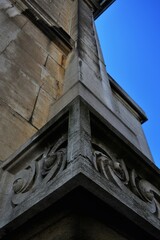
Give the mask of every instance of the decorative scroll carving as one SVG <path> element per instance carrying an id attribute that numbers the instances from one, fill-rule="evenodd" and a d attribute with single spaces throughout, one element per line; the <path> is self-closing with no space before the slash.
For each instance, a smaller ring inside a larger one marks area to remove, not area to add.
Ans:
<path id="1" fill-rule="evenodd" d="M 53 151 L 53 149 L 47 149 L 43 156 L 43 160 L 42 177 L 43 177 L 45 182 L 47 182 L 54 178 L 57 174 L 63 171 L 66 165 L 66 150 L 65 148 L 61 148 L 56 152 Z"/>
<path id="2" fill-rule="evenodd" d="M 106 153 L 99 151 L 94 151 L 93 156 L 93 164 L 96 170 L 101 173 L 104 177 L 118 186 L 123 190 L 127 188 L 129 189 L 136 195 L 140 198 L 147 203 L 148 208 L 151 212 L 156 214 L 159 219 L 160 219 L 160 190 L 159 190 L 153 185 L 149 182 L 139 176 L 134 169 L 130 171 L 130 177 L 125 162 L 121 159 L 116 159 L 112 157 L 107 153 Z"/>
<path id="3" fill-rule="evenodd" d="M 59 173 L 63 171 L 66 167 L 67 163 L 67 159 L 66 155 L 67 149 L 66 144 L 67 146 L 67 136 L 65 135 L 59 139 L 52 147 L 48 147 L 43 154 L 36 159 L 36 160 L 31 162 L 27 167 L 16 174 L 13 183 L 12 187 L 12 191 L 11 202 L 14 207 L 16 206 L 25 200 L 27 196 L 37 188 L 38 188 L 40 184 L 44 184 L 50 181 Z"/>
<path id="4" fill-rule="evenodd" d="M 156 208 L 154 212 L 156 213 L 159 219 L 160 219 L 160 191 L 153 185 L 149 182 L 139 177 L 138 176 L 135 170 L 133 169 L 131 172 L 131 176 L 130 180 L 132 188 L 132 191 L 138 196 L 145 201 L 153 205 L 154 203 Z"/>
<path id="5" fill-rule="evenodd" d="M 56 175 L 64 170 L 67 164 L 67 159 L 66 155 L 67 151 L 67 135 L 63 135 L 54 145 L 54 146 L 47 148 L 42 157 L 42 162 L 43 162 L 42 166 L 41 175 L 44 180 L 43 181 L 47 183 L 49 181 L 53 179 Z"/>
<path id="6" fill-rule="evenodd" d="M 20 172 L 15 176 L 15 179 L 13 183 L 13 191 L 12 200 L 11 200 L 14 207 L 20 203 L 25 199 L 28 194 L 28 192 L 32 187 L 34 183 L 36 177 L 37 171 L 36 162 L 34 161 L 26 168 Z"/>
<path id="7" fill-rule="evenodd" d="M 116 184 L 121 188 L 123 188 L 123 186 L 128 184 L 129 179 L 129 175 L 127 169 L 123 160 L 122 159 L 116 160 L 112 158 L 107 154 L 103 154 L 102 152 L 96 151 L 94 153 L 93 162 L 95 169 L 103 174 L 107 179 L 112 181 Z"/>

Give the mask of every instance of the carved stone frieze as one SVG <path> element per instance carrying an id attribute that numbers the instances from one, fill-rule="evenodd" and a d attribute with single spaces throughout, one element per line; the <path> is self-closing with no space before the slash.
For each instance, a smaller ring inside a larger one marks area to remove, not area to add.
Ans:
<path id="1" fill-rule="evenodd" d="M 57 143 L 52 146 L 47 148 L 46 149 L 42 155 L 35 160 L 31 161 L 31 163 L 24 169 L 23 169 L 16 174 L 13 181 L 12 187 L 12 191 L 11 202 L 13 207 L 17 206 L 19 204 L 25 200 L 30 194 L 32 192 L 33 192 L 43 184 L 43 185 L 50 181 L 65 169 L 67 165 L 67 161 L 66 152 L 67 150 L 66 135 L 65 135 L 56 142 Z"/>
<path id="2" fill-rule="evenodd" d="M 42 173 L 42 177 L 43 177 L 45 182 L 47 182 L 54 178 L 57 174 L 63 171 L 67 163 L 66 160 L 66 148 L 62 148 L 55 152 L 51 149 L 51 150 L 46 149 L 48 150 L 43 154 L 43 162 Z"/>
<path id="3" fill-rule="evenodd" d="M 149 204 L 155 205 L 155 209 L 154 211 L 160 220 L 160 190 L 159 190 L 152 184 L 144 179 L 140 178 L 137 174 L 135 170 L 133 169 L 131 172 L 130 178 L 131 186 L 132 191 L 143 200 L 146 202 L 151 203 Z"/>
<path id="4" fill-rule="evenodd" d="M 121 188 L 123 188 L 123 186 L 128 184 L 129 179 L 129 175 L 127 169 L 123 160 L 122 159 L 118 160 L 110 157 L 109 154 L 103 154 L 102 152 L 98 151 L 94 151 L 93 163 L 96 170 L 102 173 L 107 179 L 112 181 Z"/>
<path id="5" fill-rule="evenodd" d="M 13 184 L 13 192 L 11 201 L 14 207 L 20 203 L 25 199 L 28 194 L 28 192 L 32 187 L 34 184 L 35 179 L 37 174 L 37 168 L 36 163 L 34 160 L 30 165 L 23 170 L 19 172 L 15 175 L 15 178 Z"/>
<path id="6" fill-rule="evenodd" d="M 123 190 L 127 188 L 144 201 L 148 204 L 148 207 L 151 212 L 156 214 L 159 219 L 160 219 L 160 191 L 156 187 L 146 180 L 140 177 L 138 173 L 134 169 L 130 170 L 122 159 L 117 159 L 104 151 L 97 151 L 93 150 L 93 162 L 92 160 L 95 169 L 99 172 L 107 179 L 115 184 Z"/>

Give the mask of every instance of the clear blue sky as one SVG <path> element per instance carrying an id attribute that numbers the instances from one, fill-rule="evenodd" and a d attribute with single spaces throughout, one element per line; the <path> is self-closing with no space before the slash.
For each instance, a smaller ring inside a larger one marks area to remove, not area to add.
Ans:
<path id="1" fill-rule="evenodd" d="M 145 112 L 149 120 L 143 124 L 143 128 L 156 165 L 160 168 L 160 0 L 116 0 L 113 5 L 96 20 L 96 24 L 107 69 L 108 72 Z"/>

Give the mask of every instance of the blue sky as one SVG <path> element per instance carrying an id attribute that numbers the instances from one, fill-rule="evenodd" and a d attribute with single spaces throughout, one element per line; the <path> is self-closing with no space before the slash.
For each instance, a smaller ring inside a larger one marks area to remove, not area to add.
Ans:
<path id="1" fill-rule="evenodd" d="M 160 0 L 142 0 L 138 1 L 132 0 L 116 0 L 113 5 L 96 20 L 96 24 L 107 69 L 108 72 L 145 112 L 149 120 L 143 124 L 143 128 L 156 165 L 160 168 Z"/>

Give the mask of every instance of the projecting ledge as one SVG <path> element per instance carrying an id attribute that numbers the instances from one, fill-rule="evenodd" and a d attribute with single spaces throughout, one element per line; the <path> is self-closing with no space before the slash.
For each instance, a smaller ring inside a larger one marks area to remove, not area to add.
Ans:
<path id="1" fill-rule="evenodd" d="M 146 115 L 142 108 L 123 90 L 125 89 L 122 89 L 120 85 L 108 74 L 109 79 L 112 90 L 113 91 L 114 91 L 122 98 L 124 102 L 129 105 L 131 109 L 133 109 L 137 115 L 141 123 L 143 123 L 147 121 L 148 120 Z"/>
<path id="2" fill-rule="evenodd" d="M 115 2 L 115 0 L 99 0 L 97 1 L 99 5 L 98 9 L 94 12 L 94 18 L 97 19 L 106 9 L 110 7 L 111 4 Z M 94 2 L 95 2 L 95 0 L 91 1 Z"/>
<path id="3" fill-rule="evenodd" d="M 143 233 L 147 232 L 154 237 L 149 239 L 158 239 L 160 232 L 160 205 L 159 200 L 160 194 L 159 190 L 160 182 L 159 176 L 160 172 L 151 162 L 144 159 L 127 144 L 108 127 L 98 113 L 80 97 L 76 97 L 44 127 L 35 135 L 18 151 L 3 164 L 1 166 L 1 188 L 0 197 L 1 207 L 0 212 L 1 216 L 0 226 L 1 235 L 11 233 L 25 223 L 50 207 L 78 188 L 81 187 L 111 208 L 122 216 L 131 221 L 131 225 L 136 225 Z M 85 196 L 82 194 L 80 199 L 84 200 Z M 142 234 L 144 240 L 146 238 Z"/>
<path id="4" fill-rule="evenodd" d="M 138 131 L 133 130 L 130 123 L 130 121 L 128 125 L 122 118 L 120 118 L 119 112 L 117 115 L 116 111 L 112 111 L 100 100 L 98 96 L 91 92 L 92 91 L 81 82 L 76 82 L 70 89 L 51 106 L 50 114 L 49 119 L 50 119 L 56 115 L 60 110 L 64 108 L 70 103 L 78 96 L 80 96 L 88 105 L 90 110 L 99 114 L 99 117 L 103 118 L 107 123 L 113 131 L 115 131 L 120 137 L 125 138 L 129 145 L 131 144 L 132 145 L 141 151 L 146 157 L 152 161 L 152 156 L 148 153 L 148 149 L 145 145 L 141 147 L 139 143 L 141 140 L 137 134 Z M 139 124 L 141 128 L 141 124 L 139 123 Z M 133 118 L 131 120 L 135 118 L 133 116 Z M 124 113 L 123 116 L 125 115 Z"/>
<path id="5" fill-rule="evenodd" d="M 107 9 L 117 0 L 83 0 L 86 2 L 91 6 L 93 10 L 94 18 L 95 20 Z"/>
<path id="6" fill-rule="evenodd" d="M 42 212 L 46 210 L 60 200 L 61 204 L 63 200 L 68 194 L 72 194 L 71 202 L 74 206 L 75 204 L 73 200 L 74 196 L 73 191 L 81 192 L 77 189 L 84 189 L 83 194 L 79 196 L 79 201 L 76 205 L 80 203 L 83 210 L 82 205 L 89 207 L 92 204 L 87 202 L 86 197 L 88 193 L 92 194 L 92 200 L 96 197 L 96 209 L 92 209 L 93 215 L 103 202 L 103 214 L 108 207 L 110 207 L 110 216 L 118 214 L 125 220 L 132 230 L 138 228 L 137 233 L 132 233 L 138 236 L 140 232 L 142 237 L 148 236 L 148 239 L 159 239 L 160 229 L 159 219 L 150 212 L 150 206 L 137 197 L 126 189 L 121 189 L 117 186 L 103 177 L 80 157 L 79 160 L 73 164 L 69 165 L 66 169 L 52 180 L 47 183 L 47 185 L 41 184 L 37 190 L 32 192 L 23 202 L 18 204 L 15 208 L 13 208 L 11 213 L 4 214 L 1 218 L 1 231 L 0 229 L 1 236 L 6 236 L 27 222 Z M 129 234 L 127 228 L 123 228 L 123 234 Z M 114 220 L 115 223 L 119 218 Z"/>

